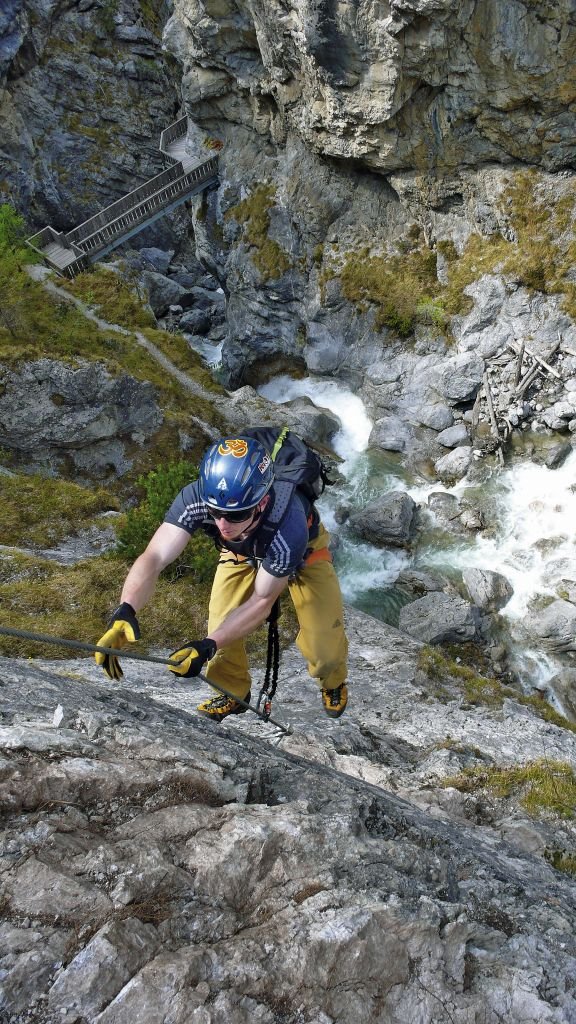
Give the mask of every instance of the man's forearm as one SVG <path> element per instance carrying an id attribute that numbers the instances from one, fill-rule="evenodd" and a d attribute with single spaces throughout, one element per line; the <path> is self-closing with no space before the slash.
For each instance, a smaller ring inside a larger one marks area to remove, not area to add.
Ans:
<path id="1" fill-rule="evenodd" d="M 134 563 L 127 576 L 122 590 L 121 601 L 130 604 L 137 612 L 146 604 L 153 594 L 160 573 L 163 567 L 162 563 L 154 556 L 144 552 Z"/>
<path id="2" fill-rule="evenodd" d="M 219 649 L 237 640 L 247 636 L 265 621 L 269 614 L 274 603 L 275 597 L 263 598 L 253 595 L 249 600 L 229 614 L 223 622 L 209 634 L 209 638 L 214 640 Z"/>

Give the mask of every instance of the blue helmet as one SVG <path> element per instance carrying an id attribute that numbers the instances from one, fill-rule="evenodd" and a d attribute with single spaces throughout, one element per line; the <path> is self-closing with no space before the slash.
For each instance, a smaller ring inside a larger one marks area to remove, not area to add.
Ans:
<path id="1" fill-rule="evenodd" d="M 272 459 L 265 447 L 253 438 L 243 436 L 235 438 L 223 438 L 211 446 L 204 455 L 199 471 L 199 479 L 201 498 L 206 505 L 224 511 L 239 511 L 251 509 L 265 496 L 272 486 L 274 479 Z"/>

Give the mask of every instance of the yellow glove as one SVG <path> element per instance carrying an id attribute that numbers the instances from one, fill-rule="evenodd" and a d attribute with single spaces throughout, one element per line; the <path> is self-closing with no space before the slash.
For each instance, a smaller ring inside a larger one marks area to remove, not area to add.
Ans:
<path id="1" fill-rule="evenodd" d="M 217 648 L 216 643 L 208 638 L 200 640 L 186 642 L 186 645 L 171 654 L 169 660 L 181 662 L 178 666 L 167 666 L 172 673 L 188 678 L 198 676 L 201 672 L 204 665 L 215 655 Z"/>
<path id="2" fill-rule="evenodd" d="M 141 635 L 136 613 L 130 604 L 124 602 L 116 610 L 111 617 L 108 624 L 110 628 L 105 633 L 98 642 L 97 646 L 122 649 L 129 643 L 139 640 Z M 119 680 L 124 676 L 118 659 L 115 655 L 96 652 L 95 657 L 96 664 L 104 669 L 105 673 L 112 679 Z"/>

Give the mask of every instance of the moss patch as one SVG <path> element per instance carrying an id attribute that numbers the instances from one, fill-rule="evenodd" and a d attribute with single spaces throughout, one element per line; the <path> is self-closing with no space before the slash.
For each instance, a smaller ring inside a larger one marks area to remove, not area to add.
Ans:
<path id="1" fill-rule="evenodd" d="M 283 275 L 291 266 L 290 258 L 277 242 L 269 237 L 270 219 L 270 209 L 274 206 L 275 190 L 271 184 L 262 184 L 255 188 L 249 197 L 232 207 L 226 212 L 225 217 L 234 219 L 243 226 L 244 239 L 251 248 L 251 257 L 264 282 L 277 279 Z"/>
<path id="2" fill-rule="evenodd" d="M 521 805 L 532 815 L 551 813 L 564 818 L 573 818 L 576 811 L 576 777 L 570 765 L 557 761 L 538 760 L 521 766 L 484 768 L 476 766 L 468 768 L 455 777 L 445 779 L 443 784 L 467 792 L 487 791 L 500 798 L 519 797 Z"/>
<path id="3" fill-rule="evenodd" d="M 523 706 L 528 707 L 540 718 L 568 731 L 576 732 L 576 725 L 560 714 L 539 695 L 527 696 L 510 686 L 505 685 L 495 678 L 481 673 L 468 665 L 459 663 L 443 654 L 438 648 L 425 644 L 419 652 L 418 667 L 433 684 L 435 697 L 443 702 L 454 699 L 454 689 L 472 706 L 487 706 L 501 709 L 505 699 L 511 699 Z"/>
<path id="4" fill-rule="evenodd" d="M 4 545 L 51 547 L 69 535 L 77 535 L 95 520 L 99 513 L 119 508 L 118 499 L 104 488 L 88 489 L 59 479 L 46 479 L 36 476 L 16 475 L 2 478 L 2 500 L 0 504 L 0 533 Z"/>

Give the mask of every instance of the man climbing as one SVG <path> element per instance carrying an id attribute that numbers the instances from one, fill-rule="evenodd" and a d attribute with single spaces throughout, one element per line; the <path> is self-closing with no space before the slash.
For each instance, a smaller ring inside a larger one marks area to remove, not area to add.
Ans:
<path id="1" fill-rule="evenodd" d="M 222 438 L 208 449 L 201 463 L 198 480 L 185 486 L 168 510 L 164 521 L 129 571 L 121 595 L 121 603 L 97 645 L 120 649 L 141 636 L 136 614 L 152 596 L 160 572 L 180 555 L 192 535 L 200 528 L 214 538 L 221 552 L 209 604 L 208 634 L 204 639 L 191 641 L 170 656 L 181 663 L 169 671 L 184 677 L 197 676 L 207 663 L 206 677 L 235 696 L 218 695 L 198 705 L 199 712 L 215 721 L 246 710 L 235 698 L 250 702 L 251 679 L 243 640 L 268 618 L 277 598 L 287 587 L 298 617 L 299 631 L 296 642 L 308 665 L 308 672 L 320 688 L 324 710 L 329 717 L 338 718 L 347 705 L 346 669 L 347 649 L 341 592 L 328 548 L 329 535 L 321 523 L 315 506 L 292 484 L 276 481 L 270 452 L 254 437 Z M 117 656 L 97 652 L 96 661 L 113 680 L 123 675 Z"/>

